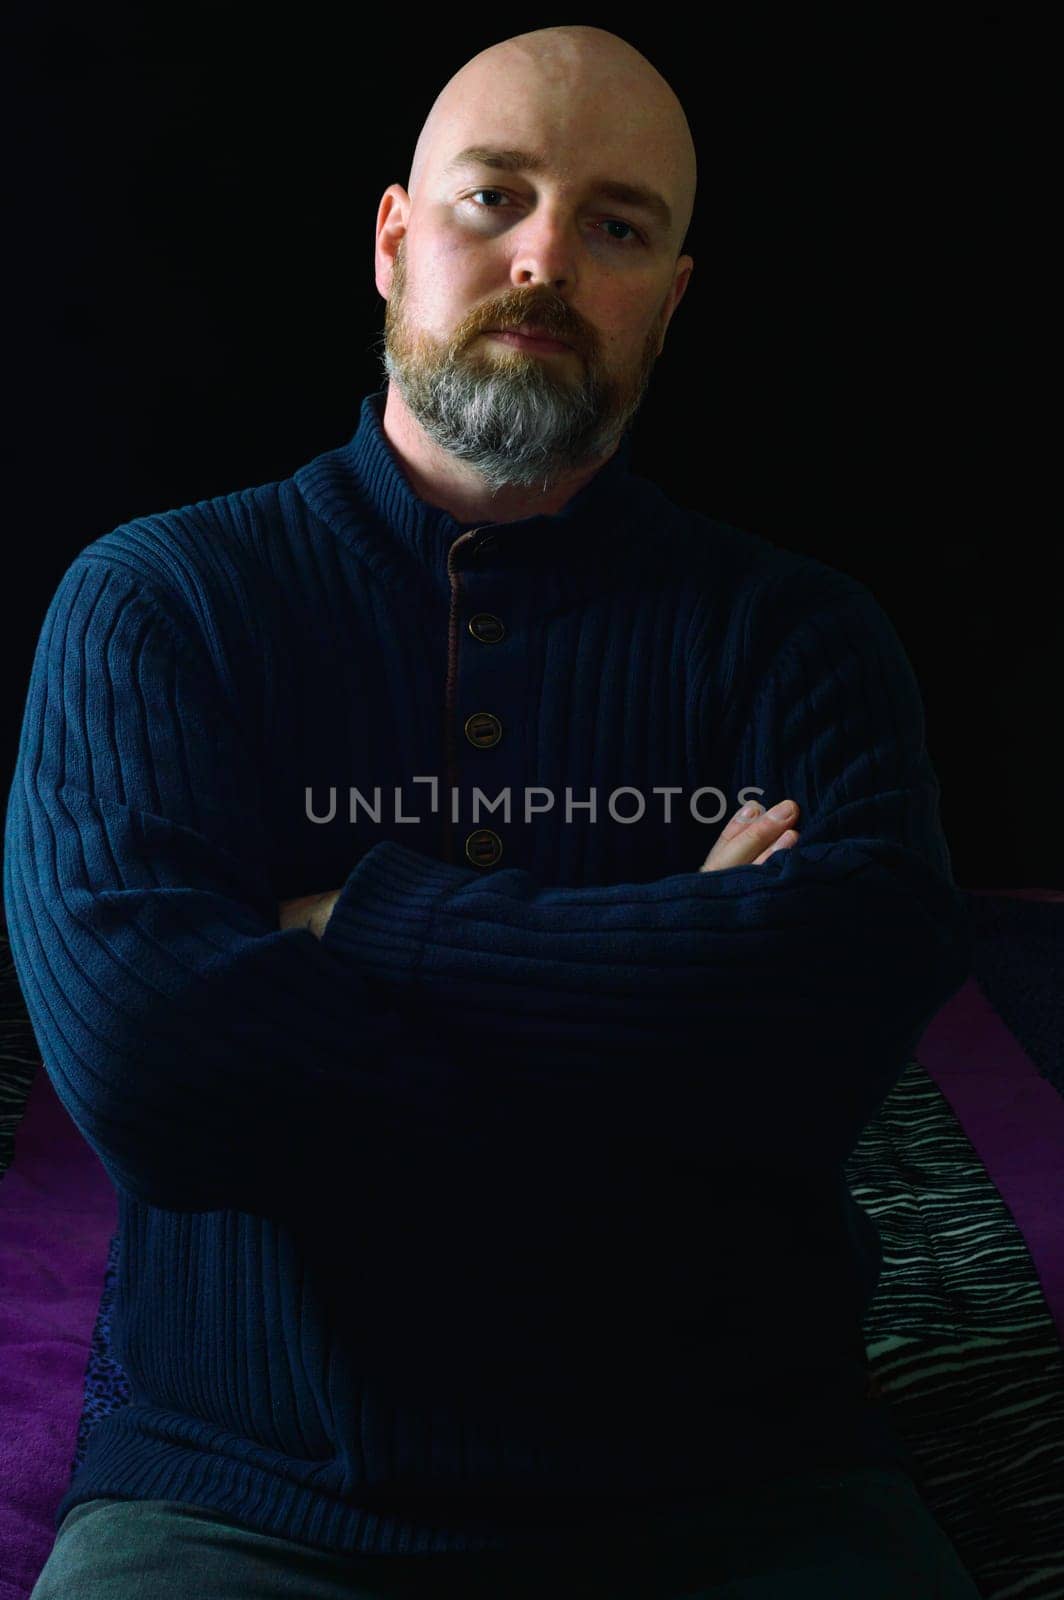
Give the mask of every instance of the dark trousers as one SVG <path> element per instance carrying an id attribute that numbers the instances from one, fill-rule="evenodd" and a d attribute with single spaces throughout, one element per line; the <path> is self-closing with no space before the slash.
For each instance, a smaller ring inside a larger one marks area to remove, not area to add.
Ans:
<path id="1" fill-rule="evenodd" d="M 281 1538 L 267 1536 L 179 1502 L 96 1499 L 76 1507 L 66 1517 L 29 1600 L 307 1600 L 577 1600 L 888 1600 L 979 1600 L 979 1592 L 906 1472 L 888 1468 L 822 1469 L 716 1498 L 713 1504 L 654 1513 L 619 1547 L 574 1544 L 571 1554 L 547 1558 L 491 1552 L 340 1557 Z"/>

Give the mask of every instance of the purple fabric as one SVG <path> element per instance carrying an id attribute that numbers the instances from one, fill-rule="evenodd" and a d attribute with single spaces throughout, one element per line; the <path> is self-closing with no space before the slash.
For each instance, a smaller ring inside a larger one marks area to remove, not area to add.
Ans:
<path id="1" fill-rule="evenodd" d="M 944 1095 L 1010 1212 L 1027 1245 L 1059 1335 L 1064 1344 L 1064 1101 L 1051 1083 L 1041 1076 L 984 996 L 974 979 L 970 979 L 930 1024 L 913 1054 Z"/>
<path id="2" fill-rule="evenodd" d="M 54 1512 L 68 1484 L 84 1400 L 84 1380 L 93 1331 L 99 1309 L 110 1242 L 117 1224 L 117 1198 L 103 1168 L 64 1110 L 43 1067 L 38 1068 L 16 1136 L 14 1158 L 0 1185 L 0 1483 L 0 1600 L 26 1600 L 55 1542 Z"/>

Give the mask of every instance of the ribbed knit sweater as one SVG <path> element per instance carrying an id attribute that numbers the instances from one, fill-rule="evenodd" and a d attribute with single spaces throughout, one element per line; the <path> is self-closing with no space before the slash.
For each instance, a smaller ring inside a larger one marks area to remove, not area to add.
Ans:
<path id="1" fill-rule="evenodd" d="M 414 493 L 382 428 L 384 393 L 365 396 L 355 436 L 279 481 L 130 520 L 84 546 L 59 581 L 36 646 L 5 827 L 4 893 L 13 958 L 47 1073 L 117 1191 L 121 1245 L 113 1334 L 133 1399 L 98 1422 L 55 1519 L 91 1497 L 180 1499 L 262 1531 L 347 1554 L 527 1547 L 763 1474 L 911 1458 L 867 1388 L 863 1321 L 882 1267 L 878 1232 L 847 1189 L 842 1167 L 930 1020 L 969 973 L 972 935 L 943 834 L 920 693 L 897 632 L 866 585 L 820 562 L 676 504 L 631 466 L 631 437 L 558 514 L 466 525 Z M 761 864 L 700 873 L 709 848 L 744 799 L 799 801 L 798 842 Z M 279 926 L 278 901 L 340 889 L 325 935 Z"/>

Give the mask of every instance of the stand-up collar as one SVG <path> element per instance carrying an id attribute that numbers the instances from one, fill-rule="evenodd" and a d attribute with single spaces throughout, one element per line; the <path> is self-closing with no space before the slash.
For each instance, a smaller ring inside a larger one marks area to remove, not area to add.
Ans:
<path id="1" fill-rule="evenodd" d="M 450 593 L 448 557 L 456 540 L 473 529 L 491 529 L 492 540 L 463 539 L 460 560 L 473 559 L 481 571 L 488 564 L 553 572 L 593 568 L 607 561 L 627 537 L 635 479 L 630 468 L 631 438 L 626 432 L 613 456 L 556 514 L 536 515 L 510 522 L 458 522 L 448 511 L 424 501 L 414 492 L 382 427 L 386 389 L 363 398 L 357 430 L 347 444 L 317 457 L 293 474 L 297 487 L 312 510 L 362 554 L 408 578 L 413 562 L 436 589 Z"/>

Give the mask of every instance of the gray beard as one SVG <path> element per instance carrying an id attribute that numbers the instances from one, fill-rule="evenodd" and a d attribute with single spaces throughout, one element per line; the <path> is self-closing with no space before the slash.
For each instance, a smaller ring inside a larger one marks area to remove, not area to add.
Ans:
<path id="1" fill-rule="evenodd" d="M 520 371 L 473 371 L 457 362 L 448 363 L 427 380 L 409 380 L 386 349 L 382 360 L 387 377 L 397 385 L 408 409 L 428 435 L 447 453 L 469 464 L 493 492 L 512 485 L 549 492 L 561 475 L 607 453 L 620 438 L 628 419 L 603 418 L 603 394 L 597 384 L 578 384 L 564 390 L 552 382 L 531 361 Z"/>

